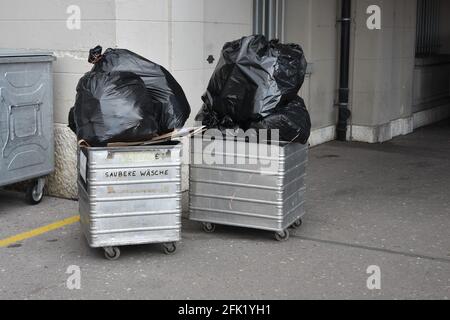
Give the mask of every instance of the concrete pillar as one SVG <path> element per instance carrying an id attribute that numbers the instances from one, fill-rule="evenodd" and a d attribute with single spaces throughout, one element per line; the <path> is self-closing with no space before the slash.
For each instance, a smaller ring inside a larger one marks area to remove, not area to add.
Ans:
<path id="1" fill-rule="evenodd" d="M 373 143 L 386 141 L 397 135 L 407 134 L 413 131 L 412 108 L 412 85 L 415 50 L 416 0 L 359 0 L 353 2 L 353 10 L 355 19 L 352 44 L 353 56 L 352 87 L 351 91 L 352 99 L 351 105 L 352 115 L 349 136 L 353 140 Z M 367 20 L 369 16 L 366 11 L 370 5 L 378 5 L 381 9 L 381 30 L 370 30 L 367 26 Z"/>
<path id="2" fill-rule="evenodd" d="M 291 42 L 300 44 L 304 50 L 306 58 L 311 68 L 299 93 L 304 99 L 312 120 L 312 131 L 309 143 L 315 145 L 335 139 L 335 127 L 337 119 L 337 109 L 334 102 L 336 93 L 337 83 L 338 60 L 337 47 L 338 43 L 337 24 L 338 1 L 334 0 L 285 0 L 285 42 Z"/>

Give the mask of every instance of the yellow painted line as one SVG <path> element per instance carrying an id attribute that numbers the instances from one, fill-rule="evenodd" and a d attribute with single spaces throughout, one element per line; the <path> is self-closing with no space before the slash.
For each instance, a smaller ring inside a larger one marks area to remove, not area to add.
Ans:
<path id="1" fill-rule="evenodd" d="M 48 225 L 41 227 L 22 233 L 0 240 L 0 247 L 5 247 L 18 242 L 52 231 L 77 222 L 81 219 L 78 215 L 77 216 L 73 216 L 63 220 L 57 221 Z"/>

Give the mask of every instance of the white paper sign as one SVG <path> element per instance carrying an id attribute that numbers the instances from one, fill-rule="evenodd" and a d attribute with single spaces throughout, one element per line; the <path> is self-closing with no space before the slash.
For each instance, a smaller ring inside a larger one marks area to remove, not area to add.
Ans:
<path id="1" fill-rule="evenodd" d="M 87 182 L 86 180 L 87 166 L 87 159 L 84 153 L 82 152 L 80 152 L 80 174 L 84 181 Z"/>

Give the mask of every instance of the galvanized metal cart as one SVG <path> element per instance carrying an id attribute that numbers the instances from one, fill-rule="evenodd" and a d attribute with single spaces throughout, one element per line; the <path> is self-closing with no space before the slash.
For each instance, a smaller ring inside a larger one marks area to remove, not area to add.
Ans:
<path id="1" fill-rule="evenodd" d="M 96 248 L 104 248 L 106 259 L 115 260 L 120 256 L 119 246 L 155 243 L 162 243 L 165 254 L 173 254 L 176 250 L 176 243 L 181 237 L 181 145 L 174 142 L 167 145 L 127 147 L 109 147 L 101 148 L 79 147 L 78 169 L 79 207 L 82 229 L 90 246 Z"/>
<path id="2" fill-rule="evenodd" d="M 0 49 L 0 187 L 28 180 L 33 180 L 32 184 L 27 188 L 26 197 L 30 204 L 37 204 L 42 201 L 45 182 L 44 177 L 54 171 L 53 113 L 52 63 L 55 59 L 51 52 L 44 52 L 20 50 Z"/>
<path id="3" fill-rule="evenodd" d="M 289 227 L 298 228 L 302 222 L 301 218 L 305 213 L 305 182 L 308 147 L 299 143 L 261 144 L 242 141 L 235 142 L 235 150 L 228 151 L 225 143 L 221 152 L 217 152 L 217 148 L 207 147 L 212 142 L 202 141 L 200 136 L 194 136 L 191 142 L 190 194 L 190 206 L 189 219 L 203 223 L 204 232 L 213 232 L 216 224 L 244 227 L 273 231 L 276 239 L 280 241 L 289 239 Z M 216 149 L 212 157 L 216 160 L 222 158 L 221 163 L 208 163 L 204 160 L 211 149 Z"/>

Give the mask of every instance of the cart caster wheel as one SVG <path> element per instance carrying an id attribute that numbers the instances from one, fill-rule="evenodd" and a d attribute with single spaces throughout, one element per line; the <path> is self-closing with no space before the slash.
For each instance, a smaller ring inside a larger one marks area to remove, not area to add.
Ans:
<path id="1" fill-rule="evenodd" d="M 163 245 L 164 249 L 164 252 L 166 255 L 170 255 L 175 253 L 177 248 L 176 245 L 176 243 L 167 243 L 169 244 L 165 244 Z"/>
<path id="2" fill-rule="evenodd" d="M 203 230 L 207 233 L 213 233 L 215 230 L 216 226 L 214 224 L 210 223 L 203 223 Z"/>
<path id="3" fill-rule="evenodd" d="M 275 235 L 275 239 L 278 241 L 287 241 L 289 238 L 289 231 L 287 230 L 285 230 L 281 232 L 276 232 Z"/>
<path id="4" fill-rule="evenodd" d="M 299 228 L 302 224 L 302 219 L 300 218 L 294 222 L 291 226 L 294 230 L 295 229 Z"/>
<path id="5" fill-rule="evenodd" d="M 113 261 L 113 260 L 117 260 L 120 256 L 120 249 L 117 247 L 106 247 L 108 248 L 104 248 L 104 254 L 106 259 Z"/>
<path id="6" fill-rule="evenodd" d="M 27 187 L 26 192 L 26 199 L 28 203 L 32 205 L 36 205 L 40 203 L 41 202 L 43 198 L 43 194 L 44 184 L 45 184 L 44 179 L 38 179 L 34 181 L 33 180 L 32 184 Z"/>

